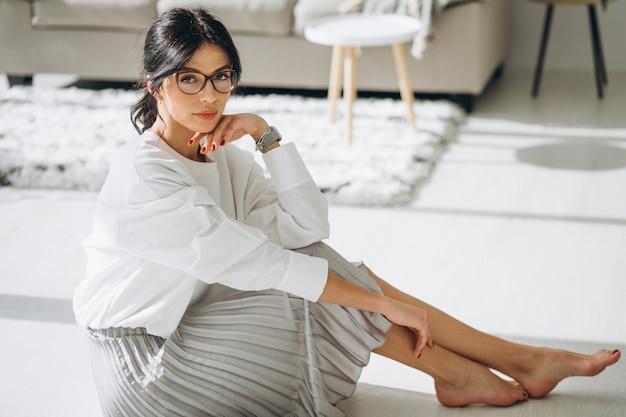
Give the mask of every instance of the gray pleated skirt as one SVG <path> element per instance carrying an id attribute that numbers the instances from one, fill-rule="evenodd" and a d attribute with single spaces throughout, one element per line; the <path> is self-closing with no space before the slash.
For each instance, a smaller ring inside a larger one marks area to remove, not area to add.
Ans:
<path id="1" fill-rule="evenodd" d="M 325 303 L 313 303 L 279 291 L 240 291 L 214 284 L 205 298 L 188 309 L 176 330 L 168 340 L 148 334 L 144 329 L 89 329 L 92 363 L 102 409 L 105 416 L 256 416 L 344 416 L 335 404 L 353 393 L 362 368 L 367 364 L 371 351 L 382 344 L 391 324 L 381 315 Z M 345 279 L 380 293 L 380 289 L 364 268 L 353 265 L 323 243 L 318 243 L 298 251 L 328 259 L 330 268 Z"/>

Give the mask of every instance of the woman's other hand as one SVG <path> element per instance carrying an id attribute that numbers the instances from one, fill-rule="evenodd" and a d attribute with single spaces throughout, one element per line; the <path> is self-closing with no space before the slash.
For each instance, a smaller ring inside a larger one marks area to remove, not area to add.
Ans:
<path id="1" fill-rule="evenodd" d="M 382 314 L 391 322 L 397 325 L 405 327 L 414 333 L 417 339 L 413 354 L 418 359 L 426 346 L 434 347 L 430 332 L 425 310 L 402 302 L 372 291 L 343 279 L 334 272 L 329 269 L 327 283 L 318 301 L 332 303 L 367 311 L 376 312 Z"/>
<path id="2" fill-rule="evenodd" d="M 414 350 L 414 354 L 415 358 L 419 358 L 423 350 L 426 346 L 433 347 L 434 345 L 430 332 L 427 318 L 426 311 L 420 308 L 389 298 L 389 303 L 385 313 L 382 314 L 390 321 L 395 324 L 403 326 L 412 331 L 416 336 L 416 344 Z"/>

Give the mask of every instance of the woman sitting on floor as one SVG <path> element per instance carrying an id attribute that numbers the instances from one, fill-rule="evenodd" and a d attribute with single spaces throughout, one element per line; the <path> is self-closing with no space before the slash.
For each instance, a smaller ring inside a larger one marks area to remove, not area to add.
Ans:
<path id="1" fill-rule="evenodd" d="M 75 291 L 74 307 L 78 322 L 88 330 L 98 391 L 104 415 L 161 416 L 340 416 L 336 403 L 352 394 L 361 370 L 372 350 L 432 375 L 439 401 L 451 407 L 477 403 L 505 406 L 546 395 L 564 378 L 575 375 L 595 375 L 620 359 L 620 351 L 603 350 L 591 355 L 516 344 L 478 331 L 419 300 L 398 290 L 363 266 L 348 262 L 321 241 L 328 236 L 327 203 L 305 167 L 293 143 L 280 145 L 280 133 L 256 114 L 223 114 L 226 104 L 241 75 L 241 62 L 230 35 L 221 23 L 204 10 L 171 9 L 160 16 L 148 31 L 144 50 L 145 94 L 132 108 L 132 119 L 140 134 L 117 154 L 97 202 L 93 232 L 86 242 L 88 264 L 86 277 Z M 250 154 L 230 143 L 251 136 L 262 154 L 272 178 L 266 178 Z M 497 377 L 490 368 L 512 377 L 516 384 Z"/>

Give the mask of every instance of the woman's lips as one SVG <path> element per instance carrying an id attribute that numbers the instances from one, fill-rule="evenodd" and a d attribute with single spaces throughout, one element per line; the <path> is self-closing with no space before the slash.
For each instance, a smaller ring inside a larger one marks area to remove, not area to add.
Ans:
<path id="1" fill-rule="evenodd" d="M 201 112 L 195 113 L 195 116 L 205 121 L 209 121 L 214 120 L 218 113 L 217 111 L 203 111 Z"/>

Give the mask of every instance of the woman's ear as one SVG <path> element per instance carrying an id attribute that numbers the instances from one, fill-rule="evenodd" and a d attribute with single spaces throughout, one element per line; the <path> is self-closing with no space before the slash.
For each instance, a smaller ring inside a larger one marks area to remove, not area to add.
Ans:
<path id="1" fill-rule="evenodd" d="M 161 88 L 157 89 L 154 88 L 154 84 L 152 80 L 148 80 L 146 86 L 147 84 L 147 88 L 150 94 L 158 101 L 162 100 L 160 89 Z"/>

